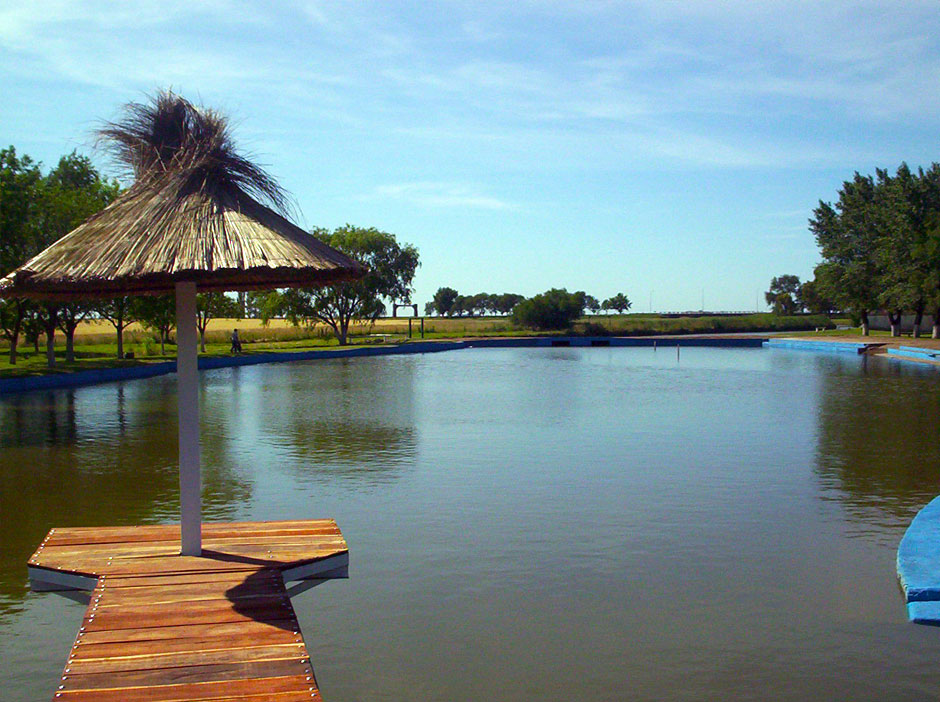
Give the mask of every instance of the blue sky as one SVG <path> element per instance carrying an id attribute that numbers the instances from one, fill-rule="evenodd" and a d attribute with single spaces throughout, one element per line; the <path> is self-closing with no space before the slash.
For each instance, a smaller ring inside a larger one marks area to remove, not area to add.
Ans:
<path id="1" fill-rule="evenodd" d="M 232 116 L 239 144 L 265 164 L 297 201 L 301 226 L 375 225 L 418 247 L 421 257 L 414 300 L 422 304 L 443 284 L 460 290 L 533 294 L 554 286 L 581 289 L 602 298 L 624 290 L 640 311 L 698 308 L 729 310 L 752 309 L 774 274 L 810 275 L 818 256 L 806 223 L 818 199 L 833 200 L 843 179 L 906 161 L 915 167 L 940 160 L 940 13 L 936 2 L 716 2 L 710 1 L 559 2 L 152 2 L 2 1 L 0 9 L 0 141 L 49 164 L 74 148 L 90 155 L 105 172 L 116 172 L 92 147 L 91 132 L 102 119 L 116 118 L 121 105 L 165 86 Z"/>

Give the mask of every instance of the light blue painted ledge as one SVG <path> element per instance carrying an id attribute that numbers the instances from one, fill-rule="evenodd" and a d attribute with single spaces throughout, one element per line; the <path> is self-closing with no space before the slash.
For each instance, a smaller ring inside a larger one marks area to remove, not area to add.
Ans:
<path id="1" fill-rule="evenodd" d="M 897 571 L 899 580 L 905 594 L 909 618 L 912 622 L 924 624 L 940 625 L 940 496 L 930 502 L 915 516 L 900 543 L 897 556 Z"/>

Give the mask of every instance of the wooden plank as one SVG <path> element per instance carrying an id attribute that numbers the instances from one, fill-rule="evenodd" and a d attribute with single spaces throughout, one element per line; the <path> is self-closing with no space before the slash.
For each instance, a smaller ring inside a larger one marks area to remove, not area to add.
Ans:
<path id="1" fill-rule="evenodd" d="M 264 692 L 256 695 L 226 694 L 215 688 L 204 690 L 212 683 L 203 683 L 189 687 L 193 691 L 185 693 L 191 696 L 181 698 L 175 688 L 170 686 L 151 688 L 138 688 L 130 691 L 120 690 L 103 690 L 71 691 L 55 698 L 57 702 L 83 702 L 87 700 L 115 702 L 122 702 L 126 699 L 134 701 L 146 700 L 150 702 L 176 702 L 182 699 L 191 702 L 322 702 L 319 691 L 315 688 L 309 691 L 307 687 L 298 692 Z M 310 685 L 308 681 L 302 680 L 298 684 Z M 196 694 L 211 696 L 192 697 Z M 141 693 L 152 696 L 139 697 Z M 130 693 L 134 697 L 124 697 Z M 114 696 L 115 691 L 120 695 Z"/>
<path id="2" fill-rule="evenodd" d="M 249 648 L 170 652 L 156 651 L 148 655 L 125 656 L 102 659 L 86 659 L 81 650 L 66 664 L 65 675 L 73 675 L 97 673 L 155 670 L 203 665 L 214 665 L 281 660 L 288 660 L 310 663 L 304 644 L 293 643 L 280 645 L 258 646 Z"/>
<path id="3" fill-rule="evenodd" d="M 203 572 L 235 571 L 246 572 L 255 572 L 273 564 L 246 560 L 228 560 L 178 556 L 173 557 L 163 557 L 128 559 L 120 560 L 105 566 L 107 575 L 126 575 L 139 574 L 146 575 Z"/>
<path id="4" fill-rule="evenodd" d="M 158 687 L 131 687 L 114 689 L 76 690 L 65 690 L 55 698 L 60 702 L 199 702 L 206 700 L 237 700 L 242 697 L 272 695 L 283 693 L 296 693 L 303 690 L 310 696 L 306 699 L 320 701 L 315 680 L 308 679 L 313 676 L 300 675 L 248 680 L 171 685 Z"/>
<path id="5" fill-rule="evenodd" d="M 235 601 L 223 596 L 192 602 L 184 608 L 189 612 L 212 612 L 236 609 L 244 610 L 253 609 L 290 609 L 289 598 L 283 588 L 272 589 L 267 592 L 244 602 Z M 162 615 L 174 612 L 178 613 L 181 608 L 159 603 L 139 603 L 127 604 L 116 609 L 105 606 L 109 596 L 103 596 L 96 602 L 93 594 L 91 605 L 85 619 L 93 617 L 98 619 L 134 616 L 144 617 L 154 615 Z"/>
<path id="6" fill-rule="evenodd" d="M 115 610 L 98 610 L 99 614 L 90 616 L 83 621 L 82 625 L 86 632 L 123 629 L 140 629 L 153 627 L 224 623 L 244 621 L 276 621 L 293 618 L 293 611 L 288 602 L 284 604 L 277 602 L 259 604 L 249 601 L 242 605 L 235 606 L 227 602 L 223 604 L 210 603 L 212 607 L 202 607 L 203 603 L 195 603 L 185 608 L 128 608 L 136 611 L 127 612 L 119 608 Z"/>
<path id="7" fill-rule="evenodd" d="M 73 648 L 73 656 L 80 656 L 82 660 L 91 660 L 105 658 L 120 658 L 138 655 L 149 655 L 155 650 L 165 653 L 196 651 L 230 650 L 272 645 L 303 645 L 302 636 L 291 631 L 268 626 L 253 627 L 247 633 L 218 636 L 194 636 L 142 641 L 128 641 L 108 643 L 87 643 L 81 640 Z"/>
<path id="8" fill-rule="evenodd" d="M 298 660 L 275 660 L 264 661 L 187 666 L 153 670 L 79 674 L 65 674 L 62 679 L 63 690 L 78 689 L 109 689 L 129 687 L 158 686 L 189 683 L 257 680 L 272 677 L 297 676 L 312 676 L 312 670 L 308 663 L 303 663 Z"/>
<path id="9" fill-rule="evenodd" d="M 83 543 L 94 544 L 107 543 L 114 540 L 123 541 L 180 540 L 180 529 L 178 524 L 172 525 L 155 525 L 112 527 L 91 527 L 57 528 L 50 531 L 43 541 L 59 543 Z M 318 530 L 326 530 L 330 533 L 341 533 L 334 519 L 328 520 L 289 520 L 265 522 L 216 523 L 204 522 L 201 530 L 205 539 L 227 535 L 275 534 L 281 532 L 305 532 L 314 533 Z"/>
<path id="10" fill-rule="evenodd" d="M 169 551 L 175 554 L 179 552 L 180 542 L 178 538 L 152 538 L 144 539 L 112 537 L 108 539 L 91 542 L 73 539 L 54 539 L 43 544 L 37 552 L 48 553 L 57 553 L 91 551 L 101 553 L 111 552 L 116 549 L 161 552 Z M 342 534 L 336 529 L 321 529 L 277 530 L 273 532 L 254 531 L 250 533 L 239 533 L 235 531 L 218 536 L 203 538 L 203 545 L 216 549 L 232 545 L 251 543 L 263 544 L 270 543 L 312 543 L 327 541 L 343 540 Z"/>
<path id="11" fill-rule="evenodd" d="M 177 585 L 173 587 L 159 587 L 105 588 L 108 595 L 107 600 L 99 603 L 99 609 L 134 604 L 164 604 L 219 599 L 221 592 L 227 600 L 243 600 L 268 595 L 277 584 L 272 578 L 265 578 L 256 580 L 230 581 L 220 584 L 216 582 L 208 582 Z"/>
<path id="12" fill-rule="evenodd" d="M 263 622 L 253 620 L 230 622 L 168 625 L 155 627 L 144 627 L 113 630 L 91 631 L 87 630 L 79 633 L 79 643 L 84 644 L 92 644 L 122 642 L 135 642 L 159 640 L 224 636 L 237 636 L 255 631 L 257 626 L 295 634 L 300 633 L 296 620 L 292 617 L 284 617 L 280 619 L 271 618 Z"/>
<path id="13" fill-rule="evenodd" d="M 200 572 L 185 574 L 163 575 L 147 575 L 149 574 L 121 576 L 105 575 L 100 579 L 110 589 L 124 588 L 153 587 L 163 585 L 180 585 L 205 583 L 236 584 L 245 581 L 246 575 L 242 572 L 226 572 Z M 264 577 L 270 578 L 275 582 L 281 581 L 279 570 L 274 568 L 261 570 L 254 574 L 246 576 L 251 578 Z"/>

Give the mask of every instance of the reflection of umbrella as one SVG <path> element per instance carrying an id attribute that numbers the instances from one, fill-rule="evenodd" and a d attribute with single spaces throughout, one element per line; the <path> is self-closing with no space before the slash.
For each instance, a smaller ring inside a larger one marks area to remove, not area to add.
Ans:
<path id="1" fill-rule="evenodd" d="M 256 200 L 266 199 L 277 209 L 284 210 L 285 195 L 266 173 L 234 152 L 225 120 L 215 112 L 198 108 L 173 93 L 160 93 L 150 105 L 129 104 L 124 121 L 104 127 L 100 135 L 112 145 L 119 159 L 133 171 L 136 183 L 115 202 L 0 281 L 0 296 L 48 299 L 100 298 L 136 294 L 176 293 L 180 487 L 182 555 L 201 554 L 201 484 L 199 466 L 196 307 L 196 290 L 264 290 L 276 287 L 324 285 L 357 277 L 364 272 L 355 261 L 332 249 Z"/>

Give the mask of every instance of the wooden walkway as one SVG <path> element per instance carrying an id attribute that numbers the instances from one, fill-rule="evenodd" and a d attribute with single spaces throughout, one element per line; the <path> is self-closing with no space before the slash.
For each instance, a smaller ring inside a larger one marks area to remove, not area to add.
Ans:
<path id="1" fill-rule="evenodd" d="M 122 702 L 203 700 L 243 702 L 321 700 L 312 668 L 284 580 L 316 580 L 347 575 L 348 549 L 340 530 L 333 520 L 204 524 L 202 557 L 179 557 L 179 526 L 162 526 L 52 529 L 28 563 L 34 590 L 94 587 L 88 607 L 53 700 L 60 702 Z"/>

